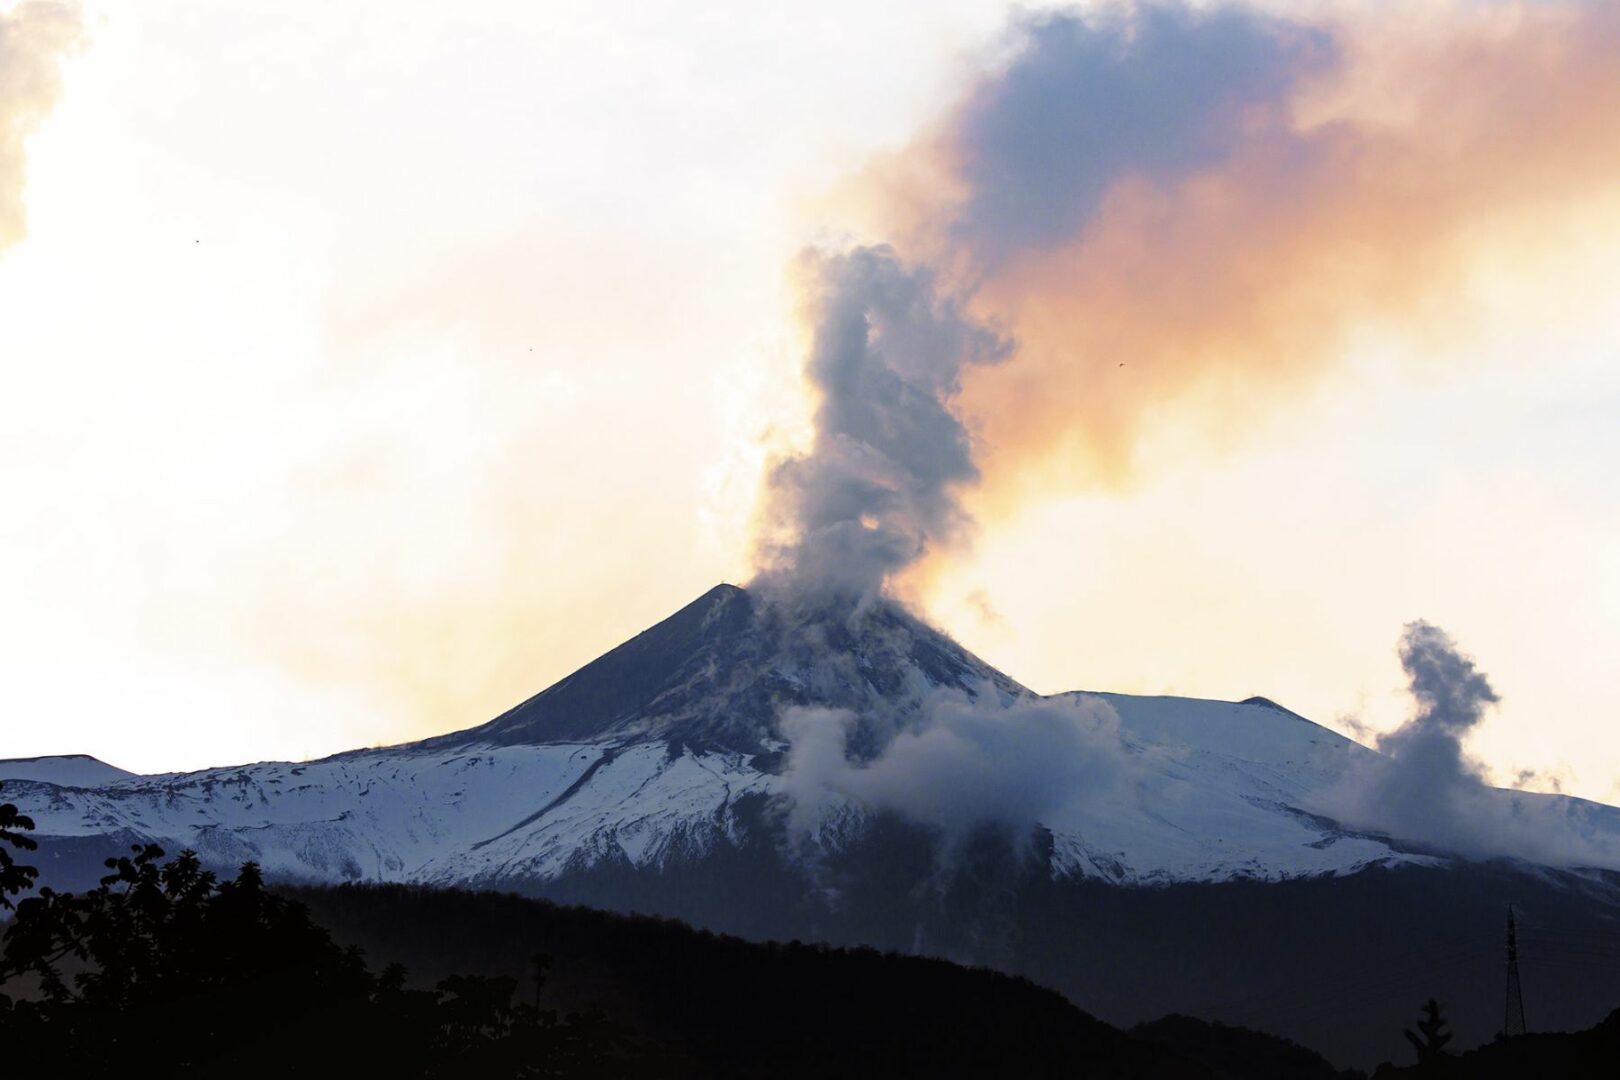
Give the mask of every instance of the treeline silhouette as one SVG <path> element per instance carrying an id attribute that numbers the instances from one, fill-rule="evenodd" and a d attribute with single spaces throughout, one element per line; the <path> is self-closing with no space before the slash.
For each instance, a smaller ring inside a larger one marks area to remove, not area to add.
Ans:
<path id="1" fill-rule="evenodd" d="M 797 942 L 755 943 L 656 917 L 618 914 L 508 894 L 400 885 L 357 884 L 289 889 L 341 938 L 421 970 L 510 971 L 515 956 L 541 951 L 556 958 L 546 996 L 560 1008 L 595 1003 L 650 1043 L 680 1049 L 705 1067 L 698 1075 L 735 1077 L 912 1076 L 1020 1076 L 1243 1077 L 1327 1080 L 1361 1074 L 1338 1072 L 1320 1055 L 1273 1036 L 1186 1019 L 1165 1027 L 1126 1033 L 1084 1013 L 1056 992 L 1015 976 L 928 958 Z"/>
<path id="2" fill-rule="evenodd" d="M 109 860 L 98 888 L 76 895 L 33 889 L 38 874 L 21 859 L 35 849 L 31 820 L 0 804 L 0 911 L 13 909 L 0 952 L 0 1076 L 60 1077 L 154 1070 L 159 1076 L 384 1075 L 407 1077 L 871 1077 L 1064 1076 L 1330 1080 L 1351 1077 L 1311 1051 L 1271 1035 L 1175 1016 L 1123 1032 L 1083 1013 L 1060 995 L 1020 978 L 923 958 L 805 944 L 755 944 L 660 919 L 619 915 L 502 894 L 376 885 L 268 889 L 253 863 L 219 880 L 188 850 L 171 859 L 151 844 Z M 1532 1075 L 1521 1056 L 1516 1071 L 1460 1071 L 1479 1053 L 1425 1062 L 1454 1076 Z M 1551 1045 L 1552 1036 L 1531 1036 L 1501 1045 Z M 1557 1075 L 1611 1075 L 1565 1066 Z M 1609 1047 L 1620 1030 L 1619 1013 L 1608 1024 Z M 374 972 L 366 956 L 389 961 Z M 1564 1060 L 1543 1048 L 1541 1061 Z"/>
<path id="3" fill-rule="evenodd" d="M 1058 994 L 1019 977 L 927 958 L 805 943 L 755 943 L 656 917 L 618 914 L 508 894 L 402 885 L 355 884 L 286 889 L 341 939 L 424 972 L 515 973 L 522 957 L 538 952 L 554 957 L 545 1000 L 558 1009 L 598 1006 L 641 1040 L 677 1052 L 703 1076 L 1046 1076 L 1227 1077 L 1248 1080 L 1349 1080 L 1365 1073 L 1337 1069 L 1315 1051 L 1274 1035 L 1183 1016 L 1170 1016 L 1121 1031 L 1084 1013 Z M 1620 1076 L 1620 1009 L 1588 1032 L 1518 1035 L 1462 1054 L 1452 1053 L 1444 1019 L 1424 1003 L 1413 1022 L 1412 1066 L 1384 1065 L 1377 1076 L 1605 1078 Z"/>
<path id="4" fill-rule="evenodd" d="M 677 949 L 660 977 L 683 986 L 707 1016 L 696 1027 L 668 1038 L 631 1037 L 597 1013 L 560 1015 L 539 1005 L 547 958 L 533 959 L 535 1001 L 516 1001 L 519 980 L 507 975 L 448 974 L 428 990 L 412 989 L 398 963 L 373 975 L 356 947 L 339 947 L 300 902 L 268 892 L 252 863 L 231 880 L 216 881 L 189 851 L 164 863 L 160 848 L 148 846 L 114 860 L 101 887 L 78 896 L 49 892 L 21 901 L 5 939 L 4 982 L 30 981 L 33 993 L 15 1000 L 0 997 L 0 1045 L 8 1074 L 47 1076 L 107 1075 L 146 1060 L 165 1076 L 284 1075 L 302 1063 L 320 1073 L 434 1077 L 824 1075 L 827 1070 L 874 1076 L 1059 1075 L 1065 1064 L 1093 1058 L 1100 1076 L 1206 1076 L 1205 1071 L 1152 1052 L 1045 992 L 989 973 L 966 979 L 893 972 L 893 960 L 870 951 L 848 954 L 808 947 L 757 948 L 753 974 L 715 994 L 707 949 Z M 430 942 L 438 929 L 428 921 L 414 931 Z"/>
<path id="5" fill-rule="evenodd" d="M 563 1017 L 518 998 L 518 979 L 501 976 L 450 976 L 429 989 L 410 988 L 398 965 L 373 974 L 357 949 L 339 947 L 301 904 L 266 891 L 257 867 L 247 863 L 234 879 L 219 881 L 188 851 L 165 863 L 160 847 L 148 844 L 107 862 L 110 872 L 96 889 L 75 896 L 46 890 L 16 903 L 0 965 L 0 985 L 21 994 L 0 993 L 0 1056 L 6 1076 L 87 1076 L 150 1068 L 162 1076 L 284 1076 L 297 1067 L 314 1067 L 319 1075 L 576 1077 L 617 1075 L 611 1065 L 622 1036 L 598 1014 Z M 23 868 L 11 864 L 5 903 L 25 887 Z M 30 821 L 14 813 L 4 819 L 13 847 Z M 535 959 L 534 980 L 543 982 L 545 958 Z"/>
<path id="6" fill-rule="evenodd" d="M 1562 1080 L 1620 1077 L 1620 1009 L 1616 1009 L 1602 1022 L 1587 1030 L 1568 1033 L 1532 1033 L 1498 1038 L 1482 1046 L 1457 1055 L 1446 1050 L 1450 1040 L 1442 1004 L 1431 998 L 1424 1006 L 1416 1031 L 1407 1030 L 1406 1035 L 1416 1054 L 1417 1063 L 1405 1067 L 1385 1063 L 1374 1072 L 1374 1080 L 1391 1080 L 1398 1077 L 1442 1077 L 1472 1080 L 1519 1080 L 1531 1077 L 1556 1077 Z"/>

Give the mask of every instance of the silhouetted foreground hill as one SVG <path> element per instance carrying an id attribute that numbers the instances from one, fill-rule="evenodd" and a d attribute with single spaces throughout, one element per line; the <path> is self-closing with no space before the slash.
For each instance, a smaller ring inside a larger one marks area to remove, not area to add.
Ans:
<path id="1" fill-rule="evenodd" d="M 694 929 L 677 921 L 621 915 L 501 894 L 400 886 L 356 885 L 285 890 L 345 943 L 358 945 L 378 961 L 400 962 L 427 979 L 452 970 L 488 975 L 517 974 L 525 957 L 538 952 L 552 957 L 543 1003 L 564 1012 L 596 1007 L 631 1030 L 665 1064 L 681 1063 L 701 1076 L 1011 1076 L 1336 1078 L 1361 1074 L 1339 1073 L 1319 1055 L 1272 1036 L 1195 1021 L 1169 1020 L 1126 1034 L 1082 1012 L 1053 991 L 991 970 L 859 948 L 754 943 Z"/>
<path id="2" fill-rule="evenodd" d="M 10 804 L 0 804 L 0 912 L 14 909 L 0 940 L 0 1076 L 75 1077 L 136 1071 L 163 1077 L 385 1075 L 395 1077 L 848 1077 L 1347 1078 L 1314 1052 L 1270 1035 L 1174 1016 L 1123 1032 L 1023 978 L 933 959 L 822 945 L 752 943 L 656 918 L 615 914 L 504 894 L 375 885 L 270 890 L 254 863 L 222 880 L 189 851 L 167 861 L 157 845 L 136 845 L 131 856 L 109 859 L 98 887 L 81 894 L 31 893 L 34 822 Z M 1430 1073 L 1458 1076 L 1613 1076 L 1620 1061 L 1620 1012 L 1591 1032 L 1501 1041 L 1459 1058 L 1448 1055 L 1440 1006 L 1430 1000 L 1422 1037 L 1407 1033 Z"/>
<path id="3" fill-rule="evenodd" d="M 1355 1070 L 1337 1071 L 1318 1053 L 1281 1037 L 1184 1016 L 1174 1015 L 1130 1028 L 1129 1034 L 1134 1038 L 1175 1052 L 1212 1070 L 1214 1075 L 1252 1080 L 1302 1080 L 1307 1077 L 1328 1080 L 1349 1080 L 1365 1075 Z"/>
<path id="4" fill-rule="evenodd" d="M 660 918 L 618 914 L 504 894 L 398 886 L 354 885 L 286 889 L 344 944 L 358 945 L 376 960 L 402 963 L 426 980 L 450 971 L 516 975 L 533 952 L 552 957 L 543 1003 L 564 1012 L 596 1008 L 628 1027 L 649 1058 L 676 1076 L 973 1076 L 1202 1077 L 1240 1080 L 1349 1080 L 1365 1074 L 1336 1068 L 1317 1052 L 1271 1034 L 1174 1015 L 1121 1032 L 1076 1008 L 1059 995 L 1021 978 L 933 959 L 822 945 L 753 943 Z M 1620 1073 L 1620 1012 L 1594 1029 L 1568 1034 L 1532 1034 L 1445 1059 L 1443 1076 L 1612 1078 Z M 1427 1075 L 1417 1070 L 1385 1066 L 1378 1075 Z"/>
<path id="5" fill-rule="evenodd" d="M 1545 1077 L 1567 1080 L 1611 1080 L 1620 1074 L 1620 1008 L 1599 1024 L 1585 1031 L 1570 1033 L 1534 1033 L 1495 1041 L 1459 1055 L 1447 1057 L 1430 1066 L 1381 1066 L 1373 1076 L 1379 1078 L 1436 1076 L 1472 1080 L 1516 1080 Z"/>

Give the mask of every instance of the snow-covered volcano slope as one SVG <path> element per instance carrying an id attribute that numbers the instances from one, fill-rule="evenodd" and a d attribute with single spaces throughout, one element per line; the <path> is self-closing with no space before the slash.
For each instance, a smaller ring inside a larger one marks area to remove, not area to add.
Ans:
<path id="1" fill-rule="evenodd" d="M 71 754 L 40 757 L 0 759 L 0 783 L 9 780 L 29 780 L 69 786 L 89 787 L 133 777 L 137 774 L 111 765 L 89 755 Z"/>
<path id="2" fill-rule="evenodd" d="M 601 864 L 648 869 L 701 858 L 780 822 L 784 786 L 778 713 L 786 705 L 825 705 L 850 710 L 859 718 L 849 749 L 856 758 L 877 753 L 894 732 L 925 722 L 923 702 L 941 688 L 1011 700 L 1029 692 L 896 607 L 791 616 L 759 603 L 741 589 L 723 586 L 489 724 L 419 743 L 350 753 L 306 764 L 270 763 L 96 783 L 8 780 L 3 796 L 34 817 L 42 838 L 73 839 L 75 848 L 107 855 L 135 838 L 194 850 L 223 867 L 253 859 L 275 876 L 328 881 L 361 879 L 480 885 L 536 884 Z M 1128 884 L 1291 878 L 1437 860 L 1384 838 L 1356 834 L 1311 811 L 1315 798 L 1371 750 L 1263 700 L 1239 703 L 1102 694 L 1119 716 L 1121 742 L 1136 764 L 1131 785 L 1040 824 L 1050 833 L 1050 875 Z M 819 835 L 829 848 L 856 841 L 870 817 L 864 807 L 845 801 Z M 1620 811 L 1598 806 L 1597 825 L 1620 837 Z"/>

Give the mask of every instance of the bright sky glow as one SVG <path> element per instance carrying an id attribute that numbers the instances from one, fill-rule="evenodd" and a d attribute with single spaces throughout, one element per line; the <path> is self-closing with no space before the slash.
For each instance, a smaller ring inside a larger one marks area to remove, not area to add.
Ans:
<path id="1" fill-rule="evenodd" d="M 0 255 L 0 756 L 85 752 L 143 772 L 314 755 L 470 726 L 515 703 L 749 565 L 749 520 L 767 447 L 791 435 L 805 415 L 786 265 L 804 243 L 841 236 L 839 187 L 930 122 L 997 38 L 1011 4 L 591 4 L 146 0 L 89 5 L 83 45 L 65 61 L 62 96 L 26 145 L 26 236 Z M 1284 405 L 1234 417 L 1215 443 L 1169 415 L 1143 439 L 1136 478 L 1105 490 L 1056 484 L 1039 499 L 983 500 L 974 549 L 933 567 L 919 594 L 935 619 L 990 661 L 1039 691 L 1079 688 L 1235 698 L 1262 693 L 1324 723 L 1392 728 L 1405 712 L 1394 645 L 1405 621 L 1430 619 L 1475 655 L 1504 700 L 1473 743 L 1504 782 L 1526 767 L 1587 797 L 1620 800 L 1620 693 L 1609 674 L 1620 629 L 1620 317 L 1609 294 L 1620 275 L 1620 206 L 1593 204 L 1561 218 L 1533 256 L 1486 258 L 1470 274 L 1467 334 L 1369 327 L 1330 376 Z"/>

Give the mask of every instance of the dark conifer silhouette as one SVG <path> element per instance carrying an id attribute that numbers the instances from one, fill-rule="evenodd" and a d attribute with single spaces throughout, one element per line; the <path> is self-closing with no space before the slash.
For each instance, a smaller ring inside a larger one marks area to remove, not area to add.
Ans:
<path id="1" fill-rule="evenodd" d="M 1416 1052 L 1419 1064 L 1427 1068 L 1438 1068 L 1445 1056 L 1445 1047 L 1452 1041 L 1453 1035 L 1446 1030 L 1447 1024 L 1442 1005 L 1432 997 L 1424 1004 L 1422 1016 L 1417 1024 L 1417 1032 L 1407 1028 L 1403 1033 Z"/>

